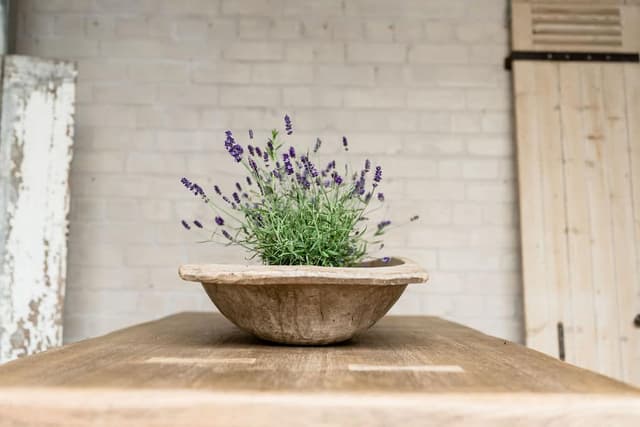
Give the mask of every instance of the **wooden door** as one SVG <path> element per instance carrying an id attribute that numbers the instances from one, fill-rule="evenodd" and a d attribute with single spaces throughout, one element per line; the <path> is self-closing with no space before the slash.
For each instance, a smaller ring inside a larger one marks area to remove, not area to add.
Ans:
<path id="1" fill-rule="evenodd" d="M 514 86 L 526 332 L 527 345 L 580 366 L 640 385 L 640 328 L 634 325 L 634 319 L 640 312 L 640 64 L 631 62 L 516 60 L 512 65 Z M 548 52 L 637 53 L 640 49 L 640 8 L 637 1 L 524 1 L 512 0 L 512 51 Z"/>

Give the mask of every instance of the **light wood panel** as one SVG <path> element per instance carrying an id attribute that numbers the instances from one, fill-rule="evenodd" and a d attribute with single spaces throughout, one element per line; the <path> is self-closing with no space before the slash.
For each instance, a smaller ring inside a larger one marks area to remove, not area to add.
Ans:
<path id="1" fill-rule="evenodd" d="M 215 313 L 184 313 L 22 359 L 0 366 L 0 418 L 14 425 L 81 425 L 89 422 L 102 425 L 324 425 L 372 426 L 395 425 L 418 426 L 430 425 L 497 426 L 569 425 L 594 426 L 606 423 L 633 426 L 640 420 L 640 390 L 565 363 L 513 343 L 494 338 L 457 324 L 432 317 L 385 317 L 371 330 L 342 345 L 323 347 L 294 347 L 266 344 L 239 330 Z"/>
<path id="2" fill-rule="evenodd" d="M 640 328 L 634 327 L 634 317 L 640 313 L 640 247 L 639 216 L 640 158 L 638 154 L 640 110 L 640 65 L 620 63 L 517 61 L 513 64 L 521 214 L 522 248 L 527 345 L 557 357 L 563 352 L 566 361 L 640 385 Z M 634 52 L 640 42 L 629 36 L 635 34 L 640 26 L 638 6 L 623 2 L 571 2 L 567 4 L 514 1 L 513 44 L 519 49 L 546 50 L 539 37 L 550 24 L 555 38 L 574 34 L 577 28 L 594 34 L 605 31 L 618 34 L 620 50 L 586 39 L 582 49 L 575 49 L 571 37 L 553 44 L 555 50 Z"/>

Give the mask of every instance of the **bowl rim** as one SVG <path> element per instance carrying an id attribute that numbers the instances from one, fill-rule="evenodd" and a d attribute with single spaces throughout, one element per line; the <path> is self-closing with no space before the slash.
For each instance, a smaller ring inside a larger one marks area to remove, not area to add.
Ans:
<path id="1" fill-rule="evenodd" d="M 179 267 L 178 274 L 183 280 L 197 282 L 205 284 L 252 285 L 316 285 L 320 284 L 359 285 L 405 285 L 411 283 L 423 283 L 428 281 L 429 277 L 428 273 L 416 263 L 408 259 L 400 257 L 392 257 L 388 263 L 376 262 L 367 262 L 355 267 L 327 267 L 300 265 L 301 266 L 279 265 L 217 264 L 186 264 Z"/>

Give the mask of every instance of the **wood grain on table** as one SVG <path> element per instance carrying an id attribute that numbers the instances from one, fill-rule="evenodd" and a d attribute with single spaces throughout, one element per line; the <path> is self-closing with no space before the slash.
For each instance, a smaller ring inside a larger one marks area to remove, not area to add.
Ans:
<path id="1" fill-rule="evenodd" d="M 374 426 L 391 425 L 514 425 L 537 425 L 558 422 L 567 425 L 640 425 L 640 392 L 633 387 L 562 362 L 526 348 L 435 317 L 386 317 L 369 331 L 344 344 L 325 347 L 289 347 L 262 342 L 234 327 L 217 313 L 183 313 L 32 356 L 0 366 L 0 420 L 9 420 L 9 425 L 76 425 L 96 423 L 119 425 L 324 425 Z"/>

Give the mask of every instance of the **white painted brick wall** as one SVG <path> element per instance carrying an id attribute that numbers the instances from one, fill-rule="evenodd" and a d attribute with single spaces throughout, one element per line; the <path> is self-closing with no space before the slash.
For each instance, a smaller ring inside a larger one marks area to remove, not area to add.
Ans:
<path id="1" fill-rule="evenodd" d="M 386 195 L 398 219 L 410 213 L 421 214 L 421 221 L 388 237 L 388 253 L 410 256 L 430 270 L 432 277 L 429 286 L 411 286 L 392 312 L 444 316 L 511 340 L 522 340 L 522 310 L 509 77 L 501 65 L 507 50 L 506 0 L 23 0 L 19 2 L 18 53 L 76 60 L 79 64 L 75 157 L 72 167 L 72 199 L 65 339 L 72 341 L 181 310 L 209 310 L 213 308 L 201 288 L 178 280 L 175 267 L 182 262 L 236 262 L 243 256 L 240 251 L 194 243 L 194 236 L 183 231 L 178 219 L 203 214 L 202 207 L 180 187 L 179 178 L 186 174 L 211 187 L 215 179 L 229 184 L 237 170 L 221 148 L 224 130 L 231 127 L 241 136 L 250 126 L 263 136 L 286 112 L 292 115 L 300 144 L 312 144 L 316 135 L 324 138 L 328 151 L 339 152 L 331 143 L 348 134 L 354 162 L 370 156 L 385 165 Z"/>

